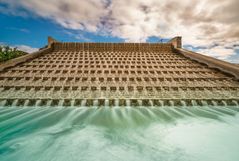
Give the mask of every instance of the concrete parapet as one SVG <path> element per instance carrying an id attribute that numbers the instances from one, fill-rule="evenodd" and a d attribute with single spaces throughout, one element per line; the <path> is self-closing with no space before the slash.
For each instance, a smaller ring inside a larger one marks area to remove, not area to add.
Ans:
<path id="1" fill-rule="evenodd" d="M 65 51 L 63 50 L 74 51 L 84 51 L 95 52 L 112 51 L 112 52 L 116 51 L 120 51 L 139 52 L 151 52 L 160 51 L 171 52 L 172 50 L 172 45 L 169 43 L 164 44 L 158 43 L 66 43 L 54 42 L 53 45 L 55 51 L 60 51 L 58 50 Z"/>
<path id="2" fill-rule="evenodd" d="M 12 59 L 2 63 L 0 63 L 0 71 L 2 71 L 7 68 L 15 66 L 18 64 L 23 63 L 29 60 L 36 58 L 52 51 L 52 48 L 47 48 L 33 53 L 32 54 L 28 54 L 23 56 L 18 57 L 14 59 Z"/>
<path id="3" fill-rule="evenodd" d="M 233 64 L 220 60 L 207 56 L 194 52 L 183 49 L 177 48 L 175 48 L 175 52 L 179 53 L 192 60 L 194 60 L 200 63 L 206 64 L 208 67 L 217 69 L 225 73 L 227 73 L 231 75 L 235 76 L 236 79 L 239 80 L 239 67 Z"/>

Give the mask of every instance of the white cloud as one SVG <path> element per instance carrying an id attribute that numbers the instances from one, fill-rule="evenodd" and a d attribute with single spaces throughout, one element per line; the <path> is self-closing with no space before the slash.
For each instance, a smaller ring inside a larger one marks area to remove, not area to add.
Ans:
<path id="1" fill-rule="evenodd" d="M 91 40 L 83 35 L 82 33 L 78 32 L 74 32 L 66 31 L 67 30 L 63 31 L 64 33 L 72 37 L 73 37 L 78 40 L 83 41 L 90 42 Z"/>
<path id="2" fill-rule="evenodd" d="M 198 50 L 198 52 L 203 54 L 209 56 L 215 57 L 222 60 L 227 60 L 231 57 L 230 56 L 236 55 L 236 51 L 235 53 L 234 49 L 226 48 L 222 46 L 216 46 L 218 47 L 214 47 L 206 49 L 202 49 Z"/>
<path id="3" fill-rule="evenodd" d="M 38 16 L 50 19 L 61 25 L 66 28 L 73 29 L 77 29 L 86 30 L 92 32 L 97 32 L 98 28 L 98 24 L 100 23 L 102 17 L 106 16 L 107 10 L 104 8 L 108 1 L 102 0 L 89 0 L 85 1 L 73 0 L 68 1 L 62 0 L 42 0 L 38 1 L 34 0 L 10 0 L 6 1 L 4 0 L 0 0 L 3 3 L 8 4 L 8 10 L 2 8 L 2 11 L 16 15 L 20 15 L 29 16 L 27 13 L 22 10 L 19 10 L 19 8 L 24 8 L 32 13 L 36 16 Z"/>
<path id="4" fill-rule="evenodd" d="M 28 29 L 24 28 L 8 27 L 6 29 L 8 30 L 17 31 L 25 33 L 30 33 L 30 31 Z"/>
<path id="5" fill-rule="evenodd" d="M 25 45 L 9 45 L 3 42 L 0 42 L 0 46 L 4 46 L 3 47 L 5 46 L 9 46 L 11 48 L 17 48 L 17 49 L 28 53 L 32 53 L 37 51 L 40 49 L 29 46 Z"/>
<path id="6" fill-rule="evenodd" d="M 39 49 L 38 48 L 34 48 L 29 46 L 23 45 L 16 45 L 12 47 L 17 47 L 17 49 L 28 53 L 32 53 L 38 51 Z"/>
<path id="7" fill-rule="evenodd" d="M 165 1 L 161 0 L 91 0 L 73 0 L 69 1 L 61 0 L 43 0 L 39 1 L 33 0 L 0 0 L 0 2 L 7 4 L 8 7 L 4 8 L 0 8 L 0 11 L 10 14 L 25 16 L 28 14 L 21 9 L 22 8 L 29 11 L 34 15 L 50 19 L 68 29 L 82 30 L 99 34 L 107 34 L 125 39 L 127 41 L 142 42 L 146 41 L 149 36 L 156 36 L 166 38 L 171 38 L 178 35 L 183 37 L 183 41 L 185 45 L 191 45 L 195 47 L 204 47 L 205 49 L 200 51 L 210 53 L 210 55 L 224 59 L 235 54 L 236 47 L 239 43 L 239 14 L 238 10 L 239 2 L 238 0 L 183 0 L 169 0 Z M 231 48 L 226 46 L 231 43 Z"/>
<path id="8" fill-rule="evenodd" d="M 34 48 L 30 46 L 24 45 L 7 45 L 6 43 L 0 42 L 0 46 L 9 46 L 11 48 L 16 48 L 21 51 L 28 52 L 26 53 L 31 53 L 35 52 L 39 50 L 38 48 Z"/>

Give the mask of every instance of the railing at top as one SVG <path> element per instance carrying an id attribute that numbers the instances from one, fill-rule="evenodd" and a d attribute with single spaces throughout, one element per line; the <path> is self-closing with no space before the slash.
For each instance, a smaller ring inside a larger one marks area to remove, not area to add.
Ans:
<path id="1" fill-rule="evenodd" d="M 52 45 L 55 51 L 63 50 L 74 51 L 89 51 L 93 52 L 104 51 L 113 51 L 111 52 L 118 51 L 130 51 L 139 52 L 144 51 L 142 52 L 151 51 L 160 51 L 171 52 L 172 50 L 172 44 L 168 43 L 164 44 L 158 43 L 66 43 L 54 42 Z"/>

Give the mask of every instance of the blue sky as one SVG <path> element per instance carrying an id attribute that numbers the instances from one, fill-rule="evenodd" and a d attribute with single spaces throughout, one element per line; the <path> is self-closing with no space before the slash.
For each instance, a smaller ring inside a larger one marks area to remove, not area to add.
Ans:
<path id="1" fill-rule="evenodd" d="M 239 4 L 237 0 L 228 0 L 227 2 L 220 0 L 201 0 L 200 2 L 196 0 L 181 0 L 180 2 L 175 0 L 162 1 L 158 0 L 150 0 L 146 1 L 142 0 L 90 0 L 86 1 L 82 0 L 71 0 L 67 1 L 59 0 L 43 0 L 39 1 L 31 0 L 0 0 L 0 44 L 15 46 L 27 51 L 32 52 L 45 45 L 47 40 L 47 36 L 51 36 L 60 41 L 73 42 L 160 42 L 162 38 L 164 42 L 176 36 L 182 36 L 184 47 L 188 49 L 192 50 L 230 62 L 239 63 L 239 31 L 238 27 L 239 23 L 237 7 Z M 222 10 L 223 14 L 217 11 Z"/>
<path id="2" fill-rule="evenodd" d="M 73 30 L 65 28 L 59 25 L 48 19 L 40 18 L 21 17 L 17 16 L 10 15 L 0 14 L 0 21 L 5 23 L 0 23 L 0 29 L 1 27 L 0 34 L 1 35 L 0 42 L 2 42 L 11 45 L 18 45 L 22 44 L 36 48 L 43 47 L 47 42 L 47 36 L 51 36 L 55 38 L 60 41 L 72 42 L 124 42 L 124 40 L 120 38 L 116 37 L 108 36 L 103 36 L 88 32 L 80 30 Z"/>
<path id="3" fill-rule="evenodd" d="M 0 24 L 0 36 L 1 34 L 0 42 L 9 45 L 13 46 L 18 45 L 24 45 L 29 46 L 35 48 L 40 48 L 47 44 L 47 36 L 51 36 L 60 41 L 67 42 L 125 42 L 125 40 L 119 37 L 115 37 L 108 35 L 102 35 L 81 30 L 74 30 L 65 28 L 51 20 L 38 17 L 38 18 L 24 17 L 2 14 L 0 14 L 0 22 L 5 22 Z M 162 42 L 160 41 L 166 42 L 170 39 L 164 39 L 156 36 L 152 36 L 147 39 L 147 42 Z"/>

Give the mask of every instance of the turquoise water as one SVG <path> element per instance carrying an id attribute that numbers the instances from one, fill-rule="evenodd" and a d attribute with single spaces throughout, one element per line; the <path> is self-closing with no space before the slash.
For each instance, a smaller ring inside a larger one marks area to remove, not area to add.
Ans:
<path id="1" fill-rule="evenodd" d="M 107 107 L 95 108 L 91 107 L 69 108 L 60 108 L 40 107 L 36 108 L 26 107 L 5 107 L 0 109 L 0 160 L 3 161 L 102 161 L 116 161 L 120 160 L 135 161 L 239 161 L 239 107 L 190 107 L 184 108 L 150 107 L 146 108 L 142 107 L 112 107 L 114 108 Z"/>

